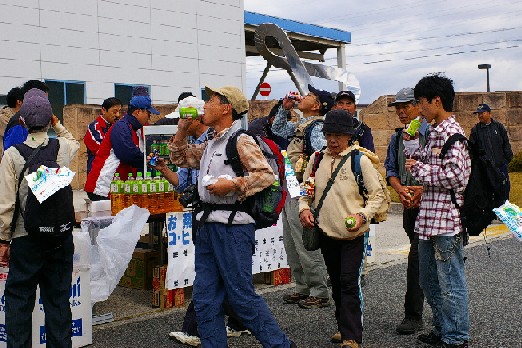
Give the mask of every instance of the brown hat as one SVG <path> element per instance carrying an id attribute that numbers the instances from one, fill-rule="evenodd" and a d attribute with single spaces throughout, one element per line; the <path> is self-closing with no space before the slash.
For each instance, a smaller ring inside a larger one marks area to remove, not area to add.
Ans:
<path id="1" fill-rule="evenodd" d="M 243 114 L 247 112 L 249 107 L 248 101 L 244 94 L 243 94 L 241 90 L 233 86 L 224 86 L 220 88 L 212 88 L 208 86 L 205 86 L 205 91 L 209 97 L 214 94 L 218 94 L 226 97 L 232 106 L 232 107 L 239 115 Z"/>

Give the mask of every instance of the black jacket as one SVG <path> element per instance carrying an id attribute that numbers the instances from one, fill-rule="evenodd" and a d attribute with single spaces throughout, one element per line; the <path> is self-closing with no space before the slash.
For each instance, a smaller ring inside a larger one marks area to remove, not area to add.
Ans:
<path id="1" fill-rule="evenodd" d="M 509 141 L 506 129 L 501 123 L 491 118 L 491 123 L 487 125 L 480 123 L 477 124 L 472 128 L 470 138 L 471 147 L 473 152 L 480 154 L 484 152 L 489 158 L 493 160 L 496 166 L 499 167 L 506 165 L 510 162 L 513 157 L 513 153 Z"/>

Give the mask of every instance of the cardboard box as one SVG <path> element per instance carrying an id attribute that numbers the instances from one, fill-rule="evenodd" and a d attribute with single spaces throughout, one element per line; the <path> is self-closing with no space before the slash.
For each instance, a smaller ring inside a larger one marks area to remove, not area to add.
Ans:
<path id="1" fill-rule="evenodd" d="M 119 285 L 122 286 L 131 288 L 148 290 L 152 289 L 152 280 L 153 268 L 159 261 L 159 254 L 157 251 L 149 249 L 136 248 L 124 274 L 120 280 Z"/>
<path id="2" fill-rule="evenodd" d="M 181 289 L 170 289 L 172 290 L 164 289 L 153 289 L 152 294 L 152 307 L 166 309 L 174 307 L 178 308 L 179 307 L 183 307 L 185 302 L 184 289 L 180 288 Z"/>
<path id="3" fill-rule="evenodd" d="M 157 290 L 166 289 L 165 285 L 166 283 L 166 279 L 167 265 L 158 265 L 153 268 L 153 290 Z"/>
<path id="4" fill-rule="evenodd" d="M 153 289 L 152 303 L 152 307 L 164 309 L 172 308 L 173 304 L 174 292 L 174 290 L 160 289 Z"/>
<path id="5" fill-rule="evenodd" d="M 291 273 L 290 268 L 283 268 L 267 273 L 265 273 L 265 283 L 267 284 L 274 285 L 289 284 L 291 281 Z"/>

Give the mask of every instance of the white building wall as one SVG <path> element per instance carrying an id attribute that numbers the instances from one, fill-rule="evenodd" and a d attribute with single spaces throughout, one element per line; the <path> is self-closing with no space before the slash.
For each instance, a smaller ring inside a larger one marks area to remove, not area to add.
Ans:
<path id="1" fill-rule="evenodd" d="M 12 87 L 21 85 L 29 79 L 73 80 L 86 82 L 86 103 L 99 104 L 106 98 L 114 95 L 114 83 L 150 85 L 153 102 L 159 104 L 176 102 L 180 92 L 188 90 L 198 95 L 201 88 L 207 84 L 213 86 L 234 85 L 244 89 L 246 71 L 244 39 L 244 13 L 243 0 L 27 0 L 0 0 L 0 94 L 6 94 Z"/>

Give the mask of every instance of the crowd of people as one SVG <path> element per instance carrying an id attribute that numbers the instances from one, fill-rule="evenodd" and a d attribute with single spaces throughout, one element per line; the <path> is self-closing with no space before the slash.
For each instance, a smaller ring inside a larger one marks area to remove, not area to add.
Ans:
<path id="1" fill-rule="evenodd" d="M 362 284 L 370 224 L 386 196 L 381 184 L 372 131 L 357 115 L 355 95 L 350 91 L 332 93 L 309 86 L 307 95 L 289 94 L 275 105 L 267 116 L 254 120 L 249 127 L 251 132 L 272 139 L 286 154 L 299 183 L 313 183 L 312 191 L 299 197 L 287 197 L 281 214 L 284 244 L 295 285 L 295 291 L 282 297 L 281 302 L 308 310 L 334 305 L 338 331 L 332 333 L 331 341 L 343 347 L 362 348 L 364 307 Z M 390 139 L 384 164 L 388 184 L 396 191 L 403 206 L 403 227 L 410 241 L 403 318 L 396 328 L 397 334 L 410 335 L 424 331 L 423 310 L 425 298 L 433 313 L 431 330 L 416 337 L 420 342 L 434 346 L 467 347 L 469 342 L 468 293 L 464 269 L 463 228 L 452 195 L 460 205 L 471 171 L 470 147 L 481 148 L 507 176 L 507 165 L 513 156 L 505 128 L 491 117 L 491 107 L 480 103 L 476 112 L 480 121 L 472 130 L 468 146 L 462 142 L 452 144 L 444 159 L 439 156 L 442 146 L 452 134 L 464 132 L 452 111 L 455 94 L 452 80 L 440 74 L 424 76 L 413 88 L 402 88 L 388 106 L 394 108 L 402 127 L 395 129 Z M 182 119 L 171 115 L 157 124 L 178 124 L 178 131 L 169 142 L 170 160 L 180 168 L 174 173 L 161 158 L 153 165 L 180 192 L 190 189 L 198 192 L 200 209 L 193 212 L 196 275 L 192 299 L 181 330 L 169 333 L 173 339 L 192 346 L 227 347 L 227 336 L 254 335 L 264 347 L 296 347 L 295 343 L 282 331 L 263 298 L 256 294 L 252 278 L 252 252 L 255 247 L 255 222 L 248 210 L 236 210 L 235 206 L 273 184 L 276 176 L 252 135 L 242 134 L 237 137 L 237 152 L 245 175 L 239 176 L 227 162 L 226 149 L 229 140 L 242 126 L 241 120 L 248 113 L 249 103 L 242 91 L 233 86 L 205 87 L 208 98 L 197 111 L 199 117 Z M 25 230 L 23 215 L 15 216 L 14 202 L 19 200 L 23 212 L 28 184 L 16 190 L 18 178 L 25 173 L 28 164 L 16 144 L 25 144 L 36 152 L 50 143 L 47 132 L 52 126 L 59 142 L 55 162 L 66 167 L 79 150 L 79 144 L 52 112 L 44 82 L 33 80 L 8 92 L 8 105 L 0 112 L 2 155 L 0 176 L 0 266 L 10 266 L 5 290 L 7 347 L 29 347 L 31 338 L 31 317 L 37 283 L 41 289 L 45 312 L 48 345 L 59 347 L 71 347 L 71 319 L 69 301 L 73 249 L 71 236 L 55 240 L 46 248 Z M 146 89 L 142 87 L 134 89 L 125 114 L 121 118 L 122 102 L 112 97 L 102 102 L 100 115 L 88 126 L 83 139 L 88 151 L 86 193 L 91 200 L 110 199 L 110 181 L 117 172 L 122 179 L 143 169 L 142 127 L 149 124 L 151 114 L 158 114 Z M 315 229 L 319 235 L 319 250 L 307 250 L 303 242 L 303 229 Z M 199 100 L 188 91 L 179 95 L 178 104 L 187 98 Z M 415 120 L 420 126 L 412 132 L 410 126 Z"/>

